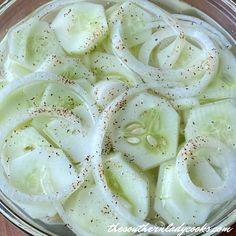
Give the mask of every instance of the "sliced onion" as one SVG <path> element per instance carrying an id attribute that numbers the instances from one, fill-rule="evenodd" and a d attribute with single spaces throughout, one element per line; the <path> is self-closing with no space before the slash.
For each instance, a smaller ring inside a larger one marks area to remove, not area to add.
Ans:
<path id="1" fill-rule="evenodd" d="M 209 37 L 198 30 L 187 27 L 182 27 L 183 32 L 172 17 L 157 7 L 145 1 L 141 3 L 141 7 L 158 16 L 166 23 L 166 27 L 153 34 L 141 47 L 139 55 L 141 62 L 135 58 L 126 46 L 121 36 L 122 22 L 120 15 L 124 14 L 127 3 L 122 5 L 122 11 L 118 11 L 119 17 L 115 18 L 115 14 L 113 22 L 112 43 L 113 52 L 117 56 L 130 68 L 139 74 L 145 82 L 156 81 L 162 86 L 162 90 L 159 92 L 169 97 L 180 98 L 194 96 L 200 93 L 211 81 L 217 72 L 219 59 L 217 50 L 213 42 L 209 38 Z M 170 69 L 172 62 L 176 62 L 182 50 L 183 46 L 184 35 L 193 40 L 200 45 L 206 57 L 204 60 L 182 69 Z M 176 37 L 175 42 L 177 46 L 177 50 L 169 60 L 167 63 L 171 63 L 166 68 L 162 69 L 147 65 L 149 61 L 150 56 L 153 49 L 164 40 L 171 37 Z M 203 75 L 201 79 L 191 79 L 201 74 L 202 72 Z M 168 87 L 161 83 L 165 80 L 169 82 Z M 177 86 L 176 86 L 172 81 L 179 82 L 183 83 Z M 140 1 L 131 1 L 131 2 L 139 5 Z"/>
<path id="2" fill-rule="evenodd" d="M 181 185 L 186 192 L 193 198 L 200 202 L 212 204 L 219 204 L 227 201 L 233 198 L 236 194 L 236 184 L 235 186 L 236 178 L 235 172 L 236 168 L 236 153 L 223 143 L 219 141 L 209 137 L 197 137 L 189 141 L 184 146 L 179 153 L 177 157 L 176 166 L 177 175 L 179 179 Z M 213 161 L 219 162 L 219 157 L 223 160 L 220 167 L 225 171 L 225 178 L 222 185 L 215 188 L 208 189 L 204 189 L 194 184 L 191 179 L 189 174 L 188 167 L 188 163 L 191 158 L 197 158 L 195 155 L 197 150 L 202 148 L 207 149 L 207 150 L 215 160 Z"/>
<path id="3" fill-rule="evenodd" d="M 169 80 L 169 85 L 162 88 L 159 92 L 167 96 L 171 97 L 180 98 L 185 97 L 194 96 L 200 93 L 211 81 L 217 72 L 219 60 L 218 54 L 214 44 L 210 41 L 208 37 L 200 32 L 191 30 L 192 29 L 186 29 L 186 34 L 191 38 L 197 39 L 197 40 L 201 45 L 204 49 L 207 59 L 203 62 L 201 62 L 199 66 L 194 66 L 190 69 L 185 70 L 181 69 L 177 70 L 169 70 L 164 71 L 157 68 L 146 65 L 137 60 L 131 53 L 125 45 L 121 37 L 120 31 L 121 23 L 117 22 L 114 27 L 113 35 L 112 36 L 113 50 L 116 55 L 133 70 L 137 72 L 142 78 L 145 82 L 156 81 L 162 83 L 164 79 L 171 80 L 171 83 Z M 199 67 L 200 65 L 200 71 L 206 71 L 203 76 L 200 80 L 193 81 L 193 84 L 185 86 L 184 85 L 180 87 L 170 88 L 171 86 L 173 87 L 172 81 L 180 79 L 178 80 L 185 82 L 190 80 L 191 82 L 191 77 L 195 76 L 198 71 L 199 73 Z"/>
<path id="4" fill-rule="evenodd" d="M 99 113 L 96 107 L 96 105 L 94 101 L 86 91 L 82 88 L 81 87 L 79 81 L 65 79 L 64 77 L 56 76 L 55 74 L 47 72 L 36 72 L 34 73 L 13 81 L 2 89 L 0 95 L 0 102 L 5 100 L 10 94 L 14 93 L 17 89 L 37 83 L 47 82 L 54 83 L 58 83 L 62 85 L 70 88 L 75 91 L 78 96 L 84 103 L 84 104 L 87 108 L 93 120 L 93 123 L 95 123 L 95 120 Z"/>
<path id="5" fill-rule="evenodd" d="M 112 34 L 113 51 L 119 58 L 133 70 L 140 74 L 140 75 L 152 77 L 156 75 L 156 81 L 160 80 L 160 76 L 166 76 L 169 72 L 173 76 L 184 77 L 184 70 L 178 69 L 171 73 L 171 70 L 166 70 L 166 73 L 162 74 L 160 69 L 142 63 L 135 58 L 128 49 L 123 41 L 120 33 L 121 27 L 121 22 L 118 21 L 114 26 Z M 217 69 L 218 57 L 216 48 L 212 41 L 205 35 L 198 31 L 184 27 L 184 31 L 187 36 L 195 40 L 200 44 L 203 49 L 208 60 L 206 64 L 212 63 L 215 66 L 211 69 Z M 163 40 L 170 37 L 176 35 L 169 29 L 162 29 L 159 36 L 159 31 L 153 34 L 151 38 L 145 44 L 145 51 L 143 48 L 143 55 L 147 49 L 146 53 L 150 55 L 151 51 Z M 176 79 L 172 77 L 167 79 L 173 80 Z M 142 57 L 148 58 L 148 56 L 142 55 Z M 189 75 L 194 75 L 193 73 Z"/>
<path id="6" fill-rule="evenodd" d="M 177 22 L 175 20 L 171 15 L 171 14 L 163 9 L 162 9 L 155 4 L 149 1 L 145 0 L 133 0 L 129 1 L 131 2 L 138 5 L 142 8 L 151 13 L 159 18 L 161 18 L 165 23 L 171 27 L 176 34 L 177 35 L 179 35 L 180 39 L 183 35 L 183 33 Z"/>
<path id="7" fill-rule="evenodd" d="M 98 82 L 95 86 L 92 91 L 94 97 L 98 105 L 104 108 L 107 104 L 108 104 L 116 97 L 123 92 L 128 89 L 127 85 L 121 81 L 116 79 L 113 79 L 109 80 L 102 80 Z"/>
<path id="8" fill-rule="evenodd" d="M 231 48 L 232 46 L 231 44 L 223 34 L 218 30 L 217 29 L 206 22 L 198 18 L 191 16 L 180 14 L 173 14 L 174 17 L 181 21 L 180 24 L 186 23 L 186 27 L 191 27 L 195 26 L 196 28 L 209 35 L 210 38 L 217 41 L 219 45 L 223 48 Z M 217 37 L 218 39 L 215 38 Z"/>
<path id="9" fill-rule="evenodd" d="M 140 50 L 139 57 L 144 64 L 146 64 L 145 67 L 146 71 L 143 71 L 144 75 L 153 79 L 160 80 L 157 72 L 161 72 L 161 76 L 166 80 L 175 81 L 187 81 L 198 74 L 207 69 L 206 65 L 211 61 L 215 62 L 214 61 L 214 57 L 216 64 L 218 59 L 217 57 L 215 45 L 210 41 L 208 37 L 207 37 L 199 31 L 194 30 L 187 28 L 183 28 L 186 35 L 190 38 L 194 39 L 202 48 L 205 53 L 205 57 L 207 58 L 202 61 L 193 63 L 194 64 L 183 69 L 172 69 L 174 70 L 166 69 L 162 69 L 154 67 L 148 65 L 149 59 L 154 48 L 164 40 L 174 36 L 173 32 L 169 28 L 165 28 L 160 30 L 152 35 L 142 46 Z M 177 60 L 184 46 L 184 40 L 179 40 L 179 45 L 176 45 L 176 51 L 174 54 L 174 62 Z M 209 59 L 211 55 L 211 60 Z M 168 66 L 172 66 L 171 64 Z"/>
<path id="10" fill-rule="evenodd" d="M 153 21 L 146 24 L 144 27 L 145 31 L 147 29 L 161 29 L 161 28 L 163 29 L 167 27 L 168 26 L 164 21 L 160 20 L 159 21 L 157 20 L 158 21 Z"/>
<path id="11" fill-rule="evenodd" d="M 140 49 L 139 54 L 139 60 L 143 63 L 147 65 L 148 65 L 151 54 L 154 48 L 164 40 L 174 36 L 173 31 L 169 28 L 159 29 L 156 33 L 153 34 L 149 40 L 144 43 Z M 175 64 L 179 57 L 181 53 L 184 46 L 184 43 L 185 41 L 183 37 L 176 37 L 175 42 L 175 50 L 173 50 L 172 54 L 165 63 L 165 68 L 163 69 L 169 69 Z"/>

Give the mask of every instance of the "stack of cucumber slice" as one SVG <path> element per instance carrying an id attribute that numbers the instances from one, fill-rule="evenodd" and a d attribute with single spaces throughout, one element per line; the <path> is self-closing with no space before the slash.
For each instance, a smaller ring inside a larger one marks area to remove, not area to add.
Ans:
<path id="1" fill-rule="evenodd" d="M 133 235 L 138 232 L 121 231 L 117 233 L 107 232 L 110 225 L 119 225 L 127 228 L 147 224 L 151 227 L 155 225 L 172 224 L 176 226 L 184 224 L 192 226 L 203 225 L 215 211 L 236 196 L 235 176 L 236 160 L 236 128 L 234 120 L 236 116 L 236 70 L 236 61 L 231 49 L 232 45 L 220 30 L 197 18 L 180 14 L 172 14 L 148 1 L 137 0 L 107 1 L 90 1 L 72 0 L 68 1 L 54 1 L 43 6 L 28 18 L 11 28 L 0 44 L 0 190 L 31 217 L 49 223 L 59 224 L 63 223 L 77 235 Z"/>

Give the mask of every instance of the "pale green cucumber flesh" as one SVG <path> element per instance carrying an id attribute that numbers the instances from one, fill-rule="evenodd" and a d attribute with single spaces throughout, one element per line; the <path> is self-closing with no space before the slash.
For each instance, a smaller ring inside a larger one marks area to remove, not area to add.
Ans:
<path id="1" fill-rule="evenodd" d="M 106 18 L 103 6 L 101 5 L 85 2 L 81 2 L 78 4 L 74 4 L 70 6 L 63 8 L 57 15 L 52 23 L 52 28 L 53 28 L 60 43 L 67 53 L 72 54 L 82 54 L 89 51 L 95 47 L 105 36 L 108 30 L 107 25 Z"/>
<path id="2" fill-rule="evenodd" d="M 82 188 L 78 190 L 65 202 L 64 207 L 66 213 L 73 224 L 77 225 L 81 228 L 91 233 L 99 236 L 112 235 L 133 235 L 129 233 L 108 233 L 108 226 L 114 224 L 119 224 L 124 227 L 128 226 L 127 222 L 118 217 L 111 209 L 107 203 L 105 202 L 103 197 L 98 187 L 98 186 L 87 184 L 85 184 Z"/>
<path id="3" fill-rule="evenodd" d="M 105 166 L 105 174 L 107 178 L 108 184 L 111 189 L 122 198 L 129 203 L 131 212 L 136 216 L 137 216 L 141 219 L 145 219 L 147 217 L 149 210 L 149 187 L 148 180 L 144 174 L 139 173 L 138 169 L 133 166 L 128 162 L 130 161 L 125 159 L 120 153 L 116 153 L 106 157 Z"/>
<path id="4" fill-rule="evenodd" d="M 200 203 L 191 198 L 182 188 L 178 180 L 175 169 L 175 161 L 171 161 L 165 163 L 161 165 L 158 180 L 156 193 L 156 197 L 155 208 L 158 214 L 164 218 L 169 224 L 173 223 L 177 226 L 183 223 L 194 226 L 195 225 L 200 225 L 204 223 L 211 212 L 213 208 L 213 206 L 206 204 Z"/>
<path id="5" fill-rule="evenodd" d="M 179 121 L 179 117 L 176 111 L 163 99 L 151 94 L 143 93 L 128 102 L 127 106 L 119 112 L 117 116 L 114 117 L 113 123 L 114 125 L 112 133 L 112 138 L 113 144 L 116 150 L 128 154 L 133 159 L 134 157 L 134 162 L 143 169 L 148 169 L 156 167 L 162 162 L 175 157 L 178 143 Z"/>
<path id="6" fill-rule="evenodd" d="M 227 144 L 231 147 L 235 149 L 236 147 L 236 127 L 235 123 L 236 111 L 236 105 L 234 101 L 230 99 L 226 100 L 203 105 L 195 108 L 191 110 L 187 120 L 185 131 L 185 136 L 186 140 L 193 138 L 200 135 L 211 136 L 218 139 Z"/>

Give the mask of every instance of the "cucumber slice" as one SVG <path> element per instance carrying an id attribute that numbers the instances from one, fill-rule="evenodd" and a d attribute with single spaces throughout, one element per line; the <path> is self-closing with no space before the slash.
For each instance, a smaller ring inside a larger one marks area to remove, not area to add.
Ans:
<path id="1" fill-rule="evenodd" d="M 227 144 L 231 147 L 236 148 L 236 126 L 235 122 L 236 112 L 236 103 L 232 100 L 226 100 L 222 101 L 216 102 L 197 107 L 190 111 L 185 129 L 185 137 L 187 141 L 197 136 L 211 136 L 218 139 Z"/>
<path id="2" fill-rule="evenodd" d="M 137 85 L 141 82 L 137 75 L 132 71 L 115 56 L 110 54 L 98 52 L 95 52 L 90 56 L 91 60 L 90 58 L 91 67 L 94 72 L 99 80 L 102 80 L 109 77 L 114 79 L 116 78 L 127 84 L 129 86 Z"/>
<path id="3" fill-rule="evenodd" d="M 108 226 L 115 225 L 123 226 L 124 227 L 128 227 L 128 224 L 124 220 L 120 218 L 114 213 L 106 202 L 104 202 L 104 199 L 98 187 L 94 185 L 87 185 L 87 184 L 78 190 L 65 202 L 64 206 L 65 212 L 68 217 L 73 224 L 78 226 L 82 229 L 94 235 L 102 236 L 111 235 L 115 235 L 124 236 L 133 235 L 130 233 L 120 233 L 118 232 L 114 233 L 108 232 Z"/>
<path id="4" fill-rule="evenodd" d="M 94 83 L 96 79 L 92 72 L 91 72 L 87 69 L 85 65 L 83 65 L 81 61 L 77 59 L 63 56 L 51 55 L 42 63 L 42 64 L 38 69 L 37 71 L 42 72 L 46 71 L 47 72 L 51 72 L 70 80 L 78 80 L 83 83 L 89 82 Z"/>
<path id="5" fill-rule="evenodd" d="M 75 162 L 80 162 L 84 160 L 89 155 L 90 151 L 88 144 L 90 136 L 90 130 L 92 126 L 93 122 L 90 112 L 83 102 L 79 99 L 77 94 L 69 89 L 60 85 L 56 84 L 50 84 L 46 89 L 44 94 L 42 98 L 41 105 L 45 106 L 60 107 L 72 110 L 70 111 L 77 116 L 80 123 L 76 124 L 73 124 L 69 121 L 61 118 L 59 119 L 50 120 L 46 119 L 42 122 L 38 120 L 34 122 L 34 126 L 43 131 L 57 147 L 59 147 L 65 151 Z M 38 123 L 41 122 L 41 124 Z"/>
<path id="6" fill-rule="evenodd" d="M 235 57 L 232 52 L 227 49 L 225 50 L 220 51 L 220 61 L 218 73 L 209 85 L 202 93 L 200 96 L 200 98 L 203 102 L 207 102 L 209 100 L 217 100 L 225 98 L 235 98 L 236 96 L 236 72 L 235 61 Z"/>
<path id="7" fill-rule="evenodd" d="M 160 216 L 168 223 L 177 226 L 183 223 L 194 226 L 203 224 L 206 222 L 207 218 L 213 209 L 213 205 L 201 203 L 196 201 L 192 198 L 184 191 L 179 182 L 177 176 L 175 168 L 175 161 L 171 161 L 169 162 L 163 163 L 160 167 L 156 193 L 155 209 Z"/>
<path id="8" fill-rule="evenodd" d="M 21 91 L 22 91 L 24 96 L 23 96 L 21 100 L 18 100 L 18 102 L 22 103 L 26 102 L 28 103 L 27 108 L 33 107 L 37 107 L 40 106 L 42 98 L 48 85 L 48 83 L 47 82 L 44 82 L 40 83 L 31 84 L 28 86 L 23 86 L 18 90 Z M 15 102 L 16 103 L 17 99 Z"/>
<path id="9" fill-rule="evenodd" d="M 25 109 L 29 108 L 33 106 L 39 106 L 40 102 L 41 102 L 42 96 L 46 87 L 46 83 L 41 83 L 40 85 L 37 83 L 33 84 L 29 84 L 25 83 L 23 87 L 18 85 L 19 80 L 16 81 L 12 82 L 5 87 L 2 91 L 1 90 L 2 94 L 0 101 L 1 105 L 0 104 L 1 114 L 0 119 L 0 123 L 8 122 L 11 117 L 15 117 L 21 111 Z M 8 94 L 5 97 L 4 94 Z M 16 89 L 13 90 L 12 87 Z"/>
<path id="10" fill-rule="evenodd" d="M 104 9 L 102 5 L 86 2 L 81 2 L 68 6 L 62 9 L 55 18 L 52 23 L 52 28 L 53 28 L 60 43 L 67 53 L 72 54 L 82 54 L 89 51 L 95 47 L 105 36 L 108 30 L 108 28 L 105 14 Z"/>
<path id="11" fill-rule="evenodd" d="M 8 121 L 9 119 L 9 117 L 15 117 L 19 111 L 24 109 L 28 107 L 29 106 L 29 102 L 21 98 L 24 98 L 24 94 L 23 91 L 17 91 L 16 93 L 12 94 L 10 94 L 7 98 L 0 100 L 1 105 L 0 106 L 1 111 L 0 122 L 1 125 Z M 3 92 L 9 85 L 2 90 Z"/>
<path id="12" fill-rule="evenodd" d="M 83 161 L 89 156 L 90 150 L 88 145 L 90 137 L 86 131 L 85 131 L 81 125 L 82 124 L 73 124 L 69 121 L 61 118 L 57 118 L 49 122 L 45 128 L 44 127 L 43 131 L 54 143 L 68 154 L 69 154 L 73 161 L 77 163 L 77 162 L 81 162 Z"/>
<path id="13" fill-rule="evenodd" d="M 24 193 L 34 195 L 45 194 L 45 185 L 53 186 L 54 191 L 64 191 L 65 187 L 71 184 L 76 182 L 77 175 L 72 165 L 68 160 L 64 153 L 60 149 L 50 148 L 36 148 L 36 149 L 22 156 L 15 159 L 10 163 L 10 167 L 9 182 L 19 190 Z"/>
<path id="14" fill-rule="evenodd" d="M 23 109 L 26 109 L 33 106 L 43 106 L 62 107 L 66 108 L 71 109 L 77 108 L 80 104 L 86 107 L 89 113 L 93 119 L 97 117 L 97 111 L 95 103 L 81 87 L 79 83 L 75 81 L 66 80 L 51 73 L 43 72 L 37 72 L 18 80 L 16 80 L 4 89 L 3 89 L 0 97 L 3 104 L 1 104 L 1 112 L 3 113 L 0 117 L 0 121 L 5 121 L 9 120 L 9 116 L 11 117 L 17 115 L 17 113 Z M 83 100 L 83 103 L 80 101 Z"/>
<path id="15" fill-rule="evenodd" d="M 53 31 L 50 27 L 48 23 L 44 21 L 34 20 L 29 20 L 20 25 L 16 27 L 10 32 L 8 37 L 9 53 L 10 58 L 27 67 L 34 69 L 38 67 L 49 55 L 63 55 L 64 53 L 63 49 L 60 46 L 56 39 Z"/>
<path id="16" fill-rule="evenodd" d="M 117 194 L 127 202 L 128 201 L 131 212 L 136 216 L 143 220 L 147 217 L 149 210 L 149 185 L 148 180 L 144 174 L 139 172 L 137 168 L 136 170 L 128 161 L 124 159 L 120 153 L 116 153 L 106 157 L 104 168 L 105 168 L 105 174 L 107 178 L 108 185 L 115 194 Z"/>
<path id="17" fill-rule="evenodd" d="M 39 147 L 50 147 L 50 143 L 42 136 L 37 132 L 37 130 L 32 127 L 27 127 L 27 128 L 16 130 L 9 136 L 7 138 L 5 142 L 5 144 L 3 148 L 3 152 L 5 157 L 8 161 L 11 161 L 32 151 Z"/>
<path id="18" fill-rule="evenodd" d="M 9 57 L 8 57 L 4 65 L 6 72 L 6 79 L 10 82 L 14 80 L 29 74 L 33 72 L 32 69 L 28 68 L 27 66 L 20 63 L 14 60 Z"/>
<path id="19" fill-rule="evenodd" d="M 154 17 L 146 11 L 139 7 L 133 3 L 131 3 L 127 2 L 127 3 L 122 4 L 111 16 L 110 22 L 113 23 L 113 19 L 117 17 L 122 19 L 122 35 L 126 46 L 130 48 L 138 45 L 143 43 L 150 37 L 152 33 L 152 29 L 151 28 L 147 29 L 146 25 L 154 20 Z"/>
<path id="20" fill-rule="evenodd" d="M 170 105 L 166 100 L 157 96 L 146 93 L 143 93 L 133 98 L 114 118 L 113 122 L 114 126 L 112 129 L 112 138 L 114 149 L 129 155 L 140 168 L 144 169 L 148 169 L 156 167 L 162 162 L 175 157 L 177 149 L 180 118 L 178 114 Z"/>
<path id="21" fill-rule="evenodd" d="M 39 105 L 43 106 L 62 107 L 68 109 L 73 109 L 78 106 L 82 104 L 82 102 L 78 97 L 78 96 L 75 92 L 60 84 L 52 83 L 54 84 L 49 84 L 45 90 L 45 91 L 42 97 L 41 104 Z"/>

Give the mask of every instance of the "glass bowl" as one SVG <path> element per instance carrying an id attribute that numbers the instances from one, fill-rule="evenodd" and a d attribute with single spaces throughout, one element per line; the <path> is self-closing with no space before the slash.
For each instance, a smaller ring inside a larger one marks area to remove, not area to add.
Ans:
<path id="1" fill-rule="evenodd" d="M 156 3 L 170 11 L 170 4 L 176 3 L 175 12 L 196 16 L 209 22 L 222 31 L 221 26 L 227 31 L 226 36 L 233 46 L 233 52 L 236 53 L 236 3 L 230 0 L 204 0 L 204 2 L 195 0 L 152 0 L 152 2 Z M 39 236 L 61 236 L 74 235 L 63 225 L 49 225 L 45 224 L 40 221 L 34 220 L 29 217 L 13 203 L 2 193 L 0 191 L 0 213 L 13 223 L 24 231 L 32 235 Z M 10 0 L 2 1 L 0 0 L 0 39 L 2 39 L 10 27 L 14 25 L 26 17 L 29 17 L 34 10 L 46 3 L 51 2 L 47 0 Z M 209 217 L 208 224 L 212 227 L 224 227 L 232 225 L 236 222 L 236 199 L 225 204 L 216 214 Z M 216 233 L 206 233 L 205 235 L 218 234 Z M 236 231 L 231 234 L 236 236 Z"/>

